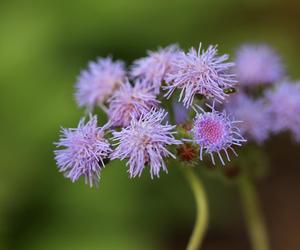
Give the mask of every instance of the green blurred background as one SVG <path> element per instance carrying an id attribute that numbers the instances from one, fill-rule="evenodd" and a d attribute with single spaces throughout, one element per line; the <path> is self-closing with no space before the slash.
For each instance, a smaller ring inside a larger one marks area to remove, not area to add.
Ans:
<path id="1" fill-rule="evenodd" d="M 99 0 L 7 1 L 0 0 L 0 134 L 1 169 L 0 180 L 0 249 L 31 249 L 35 250 L 88 249 L 183 249 L 192 228 L 195 211 L 192 195 L 179 171 L 169 165 L 169 175 L 162 174 L 160 179 L 150 180 L 148 173 L 139 179 L 129 181 L 124 164 L 115 163 L 103 171 L 100 189 L 91 189 L 81 181 L 73 184 L 58 173 L 53 158 L 53 141 L 57 140 L 60 126 L 74 127 L 83 113 L 76 105 L 73 95 L 75 77 L 90 59 L 111 54 L 129 63 L 135 58 L 144 56 L 146 49 L 153 49 L 173 43 L 178 43 L 184 48 L 198 45 L 200 41 L 205 44 L 219 44 L 220 51 L 233 54 L 236 47 L 245 42 L 266 42 L 273 46 L 282 54 L 290 75 L 295 79 L 300 78 L 300 49 L 300 2 L 295 0 L 276 1 L 258 0 L 251 1 L 231 0 L 168 1 L 118 0 L 103 1 Z M 299 146 L 293 145 L 286 136 L 281 136 L 268 143 L 264 149 L 269 155 L 272 166 L 269 176 L 258 185 L 271 236 L 272 249 L 300 250 L 299 227 L 300 218 L 299 183 Z M 211 179 L 206 181 L 211 209 L 211 223 L 204 245 L 204 249 L 250 249 L 240 210 L 238 195 L 234 188 L 217 180 Z"/>

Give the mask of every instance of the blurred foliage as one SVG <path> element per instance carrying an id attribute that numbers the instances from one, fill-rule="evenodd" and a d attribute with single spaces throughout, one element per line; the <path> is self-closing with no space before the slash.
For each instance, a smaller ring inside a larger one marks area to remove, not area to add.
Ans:
<path id="1" fill-rule="evenodd" d="M 1 133 L 0 147 L 1 153 L 0 202 L 0 249 L 165 249 L 175 244 L 184 245 L 193 223 L 194 215 L 194 204 L 187 185 L 177 169 L 169 165 L 169 175 L 163 174 L 160 179 L 150 180 L 148 173 L 144 173 L 142 179 L 128 180 L 125 165 L 116 162 L 103 171 L 100 189 L 90 189 L 80 181 L 73 185 L 57 171 L 53 157 L 53 142 L 57 140 L 60 126 L 71 127 L 76 125 L 83 111 L 78 109 L 73 97 L 73 86 L 76 76 L 89 60 L 110 54 L 127 62 L 144 55 L 146 50 L 177 42 L 183 47 L 198 46 L 199 42 L 218 44 L 221 52 L 233 53 L 238 45 L 245 42 L 260 41 L 270 43 L 282 54 L 293 77 L 300 77 L 297 61 L 299 57 L 299 2 L 291 0 L 282 1 L 252 0 L 243 1 L 235 0 L 168 1 L 116 0 L 107 1 L 91 0 L 32 1 L 0 0 L 0 93 Z M 236 196 L 231 187 L 210 179 L 206 181 L 212 212 L 211 230 L 221 227 L 235 216 Z"/>

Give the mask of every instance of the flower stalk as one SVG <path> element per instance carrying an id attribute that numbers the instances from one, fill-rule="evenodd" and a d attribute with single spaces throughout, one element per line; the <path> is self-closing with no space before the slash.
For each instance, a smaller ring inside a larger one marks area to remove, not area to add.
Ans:
<path id="1" fill-rule="evenodd" d="M 197 212 L 196 217 L 194 228 L 186 249 L 189 250 L 195 250 L 200 249 L 202 243 L 207 229 L 209 217 L 207 198 L 203 184 L 199 177 L 195 174 L 194 169 L 190 167 L 184 167 L 183 170 L 186 178 L 190 186 L 193 193 L 195 199 Z"/>
<path id="2" fill-rule="evenodd" d="M 243 176 L 240 181 L 239 186 L 241 198 L 243 205 L 244 213 L 247 226 L 253 250 L 270 250 L 269 244 L 266 227 L 262 212 L 260 206 L 255 187 L 251 179 L 247 176 Z"/>

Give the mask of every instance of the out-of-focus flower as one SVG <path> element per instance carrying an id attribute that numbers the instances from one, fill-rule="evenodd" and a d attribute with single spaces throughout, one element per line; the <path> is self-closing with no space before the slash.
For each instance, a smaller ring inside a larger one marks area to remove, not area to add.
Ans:
<path id="1" fill-rule="evenodd" d="M 133 63 L 130 74 L 133 78 L 137 78 L 143 80 L 144 84 L 149 87 L 153 89 L 156 94 L 159 93 L 162 82 L 165 80 L 166 74 L 172 72 L 173 68 L 173 64 L 172 63 L 177 56 L 179 51 L 178 45 L 170 45 L 169 47 L 163 48 L 158 49 L 158 51 L 148 51 L 147 57 L 142 58 L 135 61 Z"/>
<path id="2" fill-rule="evenodd" d="M 188 118 L 188 109 L 181 104 L 183 103 L 173 102 L 172 106 L 175 120 L 176 124 L 182 124 L 186 122 L 187 122 Z"/>
<path id="3" fill-rule="evenodd" d="M 271 48 L 265 45 L 244 45 L 237 51 L 236 60 L 236 72 L 239 83 L 243 86 L 251 86 L 267 84 L 273 83 L 281 79 L 284 75 L 284 71 L 281 59 L 277 53 Z"/>
<path id="4" fill-rule="evenodd" d="M 123 61 L 113 61 L 111 57 L 105 58 L 99 58 L 94 62 L 90 62 L 87 69 L 82 71 L 79 76 L 76 85 L 76 91 L 75 95 L 79 106 L 86 106 L 90 110 L 92 110 L 94 106 L 98 105 L 101 106 L 113 93 L 117 89 L 121 86 L 125 78 L 125 67 Z"/>
<path id="5" fill-rule="evenodd" d="M 269 111 L 273 119 L 271 124 L 271 128 L 273 132 L 277 133 L 283 131 L 290 130 L 292 133 L 295 140 L 299 142 L 300 140 L 300 82 L 295 83 L 287 82 L 283 82 L 275 86 L 275 89 L 266 91 L 266 96 L 268 103 L 269 107 Z"/>
<path id="6" fill-rule="evenodd" d="M 160 168 L 166 172 L 167 172 L 167 168 L 164 162 L 164 157 L 170 156 L 174 158 L 176 157 L 165 147 L 168 145 L 176 145 L 182 143 L 174 137 L 175 132 L 173 130 L 176 126 L 172 126 L 167 123 L 163 125 L 162 123 L 165 119 L 167 114 L 163 109 L 158 111 L 153 109 L 149 112 L 142 115 L 139 119 L 133 118 L 130 125 L 119 132 L 113 132 L 113 140 L 117 142 L 117 147 L 112 155 L 112 159 L 120 158 L 121 160 L 128 159 L 127 165 L 129 165 L 129 171 L 130 177 L 140 176 L 146 165 L 150 167 L 151 178 L 155 176 L 159 177 Z"/>
<path id="7" fill-rule="evenodd" d="M 55 143 L 57 147 L 64 147 L 61 149 L 55 150 L 55 158 L 60 172 L 64 172 L 65 177 L 70 178 L 73 183 L 81 176 L 85 176 L 85 182 L 91 186 L 98 185 L 101 170 L 104 166 L 104 160 L 108 158 L 111 151 L 110 145 L 104 137 L 104 128 L 97 127 L 97 116 L 91 116 L 89 121 L 85 124 L 84 119 L 81 119 L 77 128 L 62 129 L 62 133 L 59 142 Z"/>
<path id="8" fill-rule="evenodd" d="M 141 82 L 137 81 L 135 85 L 133 86 L 127 81 L 124 85 L 119 88 L 108 101 L 109 105 L 108 114 L 110 122 L 113 126 L 121 126 L 125 127 L 129 125 L 133 116 L 137 119 L 142 115 L 150 111 L 153 107 L 157 106 L 159 102 L 156 98 L 155 94 L 147 87 Z"/>
<path id="9" fill-rule="evenodd" d="M 267 107 L 265 102 L 262 98 L 254 100 L 254 99 L 250 97 L 243 93 L 238 93 L 229 98 L 225 106 L 226 111 L 231 114 L 237 119 L 243 121 L 239 126 L 242 134 L 246 137 L 260 144 L 265 141 L 268 137 L 270 133 L 271 122 L 271 118 Z"/>
<path id="10" fill-rule="evenodd" d="M 165 96 L 169 98 L 176 89 L 181 89 L 181 93 L 178 101 L 182 101 L 187 108 L 192 104 L 196 94 L 200 94 L 207 98 L 212 98 L 220 102 L 224 100 L 227 95 L 224 93 L 224 89 L 234 87 L 236 82 L 234 74 L 230 73 L 230 71 L 235 64 L 231 62 L 224 62 L 230 57 L 227 55 L 217 56 L 217 46 L 209 46 L 207 50 L 201 50 L 201 43 L 197 52 L 194 48 L 190 49 L 188 53 L 180 52 L 177 57 L 173 62 L 174 68 L 173 72 L 167 74 L 166 79 L 168 85 L 163 88 L 168 90 Z"/>
<path id="11" fill-rule="evenodd" d="M 211 112 L 205 112 L 200 106 L 196 106 L 194 110 L 198 113 L 194 119 L 194 125 L 191 131 L 193 138 L 193 142 L 197 143 L 200 147 L 200 160 L 204 159 L 203 158 L 203 152 L 210 155 L 213 164 L 215 165 L 215 162 L 213 153 L 217 154 L 222 164 L 225 165 L 225 163 L 221 155 L 221 151 L 225 151 L 224 152 L 228 161 L 230 161 L 229 155 L 227 151 L 229 148 L 236 156 L 237 154 L 232 146 L 234 145 L 241 146 L 245 140 L 240 133 L 239 128 L 235 125 L 241 121 L 235 121 L 230 118 L 225 112 L 219 112 L 215 110 L 214 106 L 206 105 L 211 108 Z"/>

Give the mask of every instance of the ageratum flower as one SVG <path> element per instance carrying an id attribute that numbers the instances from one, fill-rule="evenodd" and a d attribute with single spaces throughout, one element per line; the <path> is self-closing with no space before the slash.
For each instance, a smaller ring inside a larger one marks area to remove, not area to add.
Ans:
<path id="1" fill-rule="evenodd" d="M 187 108 L 192 104 L 196 94 L 199 94 L 207 98 L 212 98 L 220 102 L 228 95 L 224 93 L 224 89 L 233 87 L 236 82 L 234 74 L 230 73 L 231 68 L 235 65 L 231 62 L 224 62 L 230 57 L 227 55 L 217 56 L 217 46 L 209 46 L 207 50 L 201 50 L 201 43 L 197 52 L 194 48 L 190 49 L 188 53 L 180 52 L 178 56 L 173 63 L 175 70 L 166 76 L 166 81 L 169 85 L 164 87 L 164 89 L 168 90 L 165 96 L 169 98 L 176 89 L 181 89 L 181 93 L 178 101 L 182 101 Z"/>
<path id="2" fill-rule="evenodd" d="M 133 62 L 133 65 L 131 69 L 130 75 L 134 78 L 142 79 L 147 86 L 152 88 L 155 93 L 159 93 L 160 88 L 163 80 L 164 81 L 167 74 L 173 71 L 173 66 L 172 62 L 177 56 L 179 49 L 177 45 L 171 45 L 165 48 L 159 48 L 158 51 L 148 51 L 148 56 L 137 60 Z"/>
<path id="3" fill-rule="evenodd" d="M 266 91 L 266 96 L 268 103 L 269 107 L 269 111 L 272 117 L 272 121 L 271 126 L 272 131 L 276 133 L 289 130 L 292 132 L 293 136 L 296 141 L 300 142 L 300 86 L 300 82 L 295 83 L 287 82 L 283 82 L 275 86 L 275 89 Z"/>
<path id="4" fill-rule="evenodd" d="M 210 155 L 213 164 L 215 165 L 214 154 L 215 153 L 217 154 L 222 164 L 225 165 L 224 161 L 221 155 L 221 151 L 225 151 L 224 152 L 228 161 L 230 161 L 229 155 L 227 151 L 229 148 L 237 157 L 237 154 L 232 146 L 234 145 L 241 146 L 245 140 L 240 133 L 239 128 L 235 125 L 241 121 L 235 121 L 230 118 L 225 112 L 219 112 L 215 110 L 214 106 L 206 105 L 211 108 L 211 112 L 205 112 L 199 105 L 194 108 L 197 113 L 196 117 L 194 119 L 194 125 L 191 131 L 193 138 L 193 142 L 197 143 L 200 147 L 200 160 L 204 159 L 203 158 L 203 152 Z"/>
<path id="5" fill-rule="evenodd" d="M 152 109 L 151 111 L 143 115 L 138 119 L 133 117 L 130 124 L 127 128 L 123 128 L 120 132 L 113 132 L 113 139 L 116 143 L 117 147 L 112 155 L 112 159 L 120 158 L 121 160 L 128 159 L 127 166 L 129 166 L 129 173 L 131 178 L 142 175 L 141 174 L 147 164 L 150 168 L 151 179 L 155 176 L 159 177 L 159 173 L 161 169 L 167 173 L 167 168 L 164 162 L 164 158 L 170 156 L 174 158 L 176 157 L 166 148 L 169 145 L 176 145 L 182 143 L 174 137 L 175 132 L 172 130 L 176 127 L 168 124 L 162 124 L 166 117 L 167 113 L 163 110 L 158 110 Z"/>
<path id="6" fill-rule="evenodd" d="M 113 126 L 121 126 L 125 127 L 129 125 L 133 116 L 138 119 L 141 115 L 150 111 L 152 107 L 156 107 L 159 102 L 153 92 L 141 82 L 138 82 L 133 86 L 127 81 L 124 85 L 120 87 L 108 101 L 109 105 L 108 114 L 110 122 Z"/>
<path id="7" fill-rule="evenodd" d="M 243 121 L 239 126 L 242 134 L 248 138 L 260 144 L 265 141 L 269 137 L 271 124 L 272 124 L 270 115 L 266 104 L 264 99 L 260 98 L 255 100 L 249 96 L 243 93 L 238 93 L 229 98 L 228 103 L 226 103 L 225 108 L 228 113 L 230 113 L 237 119 Z"/>
<path id="8" fill-rule="evenodd" d="M 243 86 L 253 86 L 261 84 L 268 84 L 273 83 L 281 79 L 284 75 L 284 71 L 281 59 L 277 53 L 271 48 L 265 45 L 244 45 L 237 51 L 236 60 L 236 72 L 239 83 Z"/>
<path id="9" fill-rule="evenodd" d="M 60 172 L 64 172 L 65 177 L 69 178 L 73 182 L 79 179 L 80 176 L 84 176 L 86 184 L 89 184 L 91 187 L 98 184 L 100 177 L 100 172 L 104 165 L 104 160 L 108 158 L 111 151 L 110 145 L 104 137 L 104 128 L 97 127 L 97 116 L 90 116 L 90 119 L 86 124 L 83 118 L 81 119 L 77 128 L 62 129 L 60 141 L 54 144 L 61 149 L 55 150 L 55 158 Z"/>
<path id="10" fill-rule="evenodd" d="M 113 94 L 113 92 L 121 86 L 124 80 L 125 76 L 125 72 L 124 63 L 121 61 L 113 61 L 111 57 L 105 58 L 99 58 L 94 62 L 90 62 L 87 69 L 82 71 L 79 76 L 76 85 L 76 91 L 75 95 L 79 106 L 84 106 L 91 110 L 97 105 L 102 106 L 105 101 Z"/>

